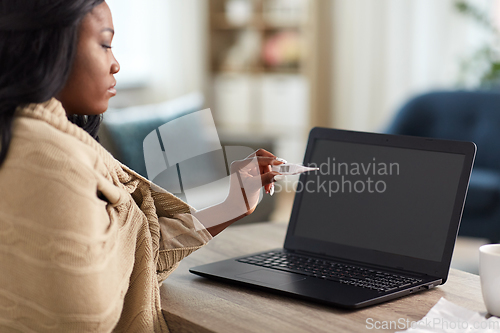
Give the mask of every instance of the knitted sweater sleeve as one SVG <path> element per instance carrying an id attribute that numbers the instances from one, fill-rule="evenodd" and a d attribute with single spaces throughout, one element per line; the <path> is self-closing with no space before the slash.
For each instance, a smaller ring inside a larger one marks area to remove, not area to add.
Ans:
<path id="1" fill-rule="evenodd" d="M 148 219 L 150 232 L 152 237 L 152 246 L 154 251 L 158 282 L 160 283 L 167 278 L 170 273 L 176 268 L 181 260 L 206 244 L 213 238 L 205 227 L 190 213 L 196 210 L 165 190 L 150 182 L 146 179 L 124 166 L 124 169 L 138 181 L 137 187 L 132 196 Z"/>

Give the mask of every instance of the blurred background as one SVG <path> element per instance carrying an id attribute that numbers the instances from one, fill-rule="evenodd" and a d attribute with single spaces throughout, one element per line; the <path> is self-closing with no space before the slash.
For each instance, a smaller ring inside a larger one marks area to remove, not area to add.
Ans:
<path id="1" fill-rule="evenodd" d="M 222 143 L 269 149 L 278 156 L 292 162 L 302 162 L 308 131 L 316 126 L 387 133 L 405 104 L 418 95 L 439 91 L 458 93 L 478 91 L 496 95 L 500 87 L 500 0 L 376 0 L 163 0 L 107 0 L 112 12 L 116 31 L 112 49 L 121 66 L 121 71 L 116 75 L 118 95 L 111 100 L 103 131 L 104 145 L 126 164 L 132 164 L 142 156 L 142 142 L 150 127 L 139 133 L 130 126 L 146 119 L 157 127 L 167 120 L 194 111 L 210 108 Z M 481 233 L 473 231 L 460 237 L 454 259 L 454 266 L 477 273 L 477 246 L 497 240 L 493 230 Z M 283 191 L 262 202 L 266 205 L 255 219 L 288 222 L 294 191 Z M 131 140 L 138 143 L 139 155 L 129 154 Z M 500 230 L 500 217 L 491 217 L 489 222 Z M 500 202 L 488 201 L 488 205 L 500 209 Z M 143 165 L 133 168 L 147 176 Z M 500 184 L 494 195 L 500 199 Z M 492 106 L 500 115 L 500 104 Z M 473 112 L 476 108 L 472 105 L 465 112 Z"/>

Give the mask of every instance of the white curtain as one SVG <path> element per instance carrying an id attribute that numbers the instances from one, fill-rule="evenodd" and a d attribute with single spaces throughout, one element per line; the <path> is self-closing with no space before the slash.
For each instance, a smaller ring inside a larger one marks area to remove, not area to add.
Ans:
<path id="1" fill-rule="evenodd" d="M 451 89 L 456 87 L 460 61 L 485 42 L 488 35 L 484 29 L 454 9 L 454 0 L 333 0 L 332 27 L 333 50 L 332 69 L 332 126 L 339 128 L 373 131 L 383 130 L 401 104 L 416 94 L 437 89 Z M 473 0 L 472 4 L 493 14 L 493 9 L 497 7 L 498 0 Z"/>

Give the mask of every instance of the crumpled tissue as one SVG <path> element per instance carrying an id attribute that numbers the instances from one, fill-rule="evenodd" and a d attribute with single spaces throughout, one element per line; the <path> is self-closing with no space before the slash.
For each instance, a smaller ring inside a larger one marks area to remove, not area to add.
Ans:
<path id="1" fill-rule="evenodd" d="M 500 332 L 500 318 L 494 317 L 493 316 L 487 319 L 478 313 L 459 306 L 443 298 L 441 298 L 422 320 L 415 322 L 404 332 L 415 333 L 446 333 L 450 332 L 457 333 L 475 332 L 487 333 Z"/>

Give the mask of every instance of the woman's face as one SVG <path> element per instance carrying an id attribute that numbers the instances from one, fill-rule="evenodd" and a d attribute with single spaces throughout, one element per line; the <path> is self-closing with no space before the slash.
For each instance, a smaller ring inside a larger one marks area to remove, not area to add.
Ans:
<path id="1" fill-rule="evenodd" d="M 114 28 L 111 13 L 107 4 L 103 2 L 86 15 L 82 21 L 80 29 L 76 55 L 71 73 L 66 84 L 57 97 L 60 101 L 68 114 L 89 115 L 97 115 L 107 111 L 109 99 L 116 95 L 114 74 L 118 72 L 120 68 L 111 50 L 111 44 L 114 33 Z"/>

